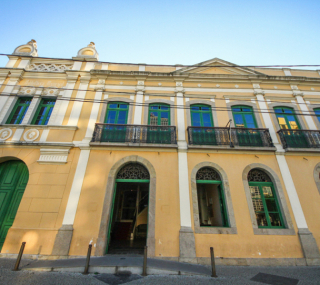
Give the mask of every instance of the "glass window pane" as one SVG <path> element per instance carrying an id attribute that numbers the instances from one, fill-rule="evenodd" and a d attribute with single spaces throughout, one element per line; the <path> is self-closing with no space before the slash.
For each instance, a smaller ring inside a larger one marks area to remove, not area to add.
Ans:
<path id="1" fill-rule="evenodd" d="M 273 194 L 272 189 L 270 186 L 263 186 L 262 189 L 263 193 L 265 198 L 273 198 Z"/>
<path id="2" fill-rule="evenodd" d="M 262 199 L 254 199 L 252 200 L 253 202 L 253 206 L 255 211 L 258 212 L 264 212 L 264 208 L 263 204 Z"/>
<path id="3" fill-rule="evenodd" d="M 278 119 L 279 125 L 281 129 L 288 129 L 288 127 L 285 119 L 284 116 L 283 117 L 282 115 L 277 117 Z"/>
<path id="4" fill-rule="evenodd" d="M 282 113 L 282 110 L 280 109 L 274 109 L 275 113 Z"/>
<path id="5" fill-rule="evenodd" d="M 50 118 L 51 114 L 53 110 L 53 108 L 52 106 L 49 110 L 49 111 L 46 118 L 45 119 L 44 125 L 47 125 Z"/>
<path id="6" fill-rule="evenodd" d="M 267 222 L 266 217 L 264 213 L 256 213 L 256 217 L 258 226 L 267 226 Z"/>
<path id="7" fill-rule="evenodd" d="M 249 186 L 252 198 L 261 198 L 260 191 L 259 192 L 259 187 L 257 186 Z"/>
<path id="8" fill-rule="evenodd" d="M 41 107 L 39 114 L 35 122 L 36 125 L 41 124 L 41 123 L 44 118 L 44 117 L 47 107 Z"/>
<path id="9" fill-rule="evenodd" d="M 212 127 L 211 118 L 211 114 L 209 113 L 205 113 L 201 114 L 203 115 L 203 126 L 206 127 Z"/>
<path id="10" fill-rule="evenodd" d="M 107 107 L 112 108 L 117 108 L 118 106 L 118 104 L 116 104 L 112 103 L 114 104 L 109 104 L 109 106 Z"/>
<path id="11" fill-rule="evenodd" d="M 252 114 L 246 114 L 244 115 L 247 127 L 248 128 L 256 128 L 256 127 L 253 116 Z"/>
<path id="12" fill-rule="evenodd" d="M 294 116 L 289 115 L 288 117 L 287 115 L 288 122 L 289 120 L 290 128 L 293 129 L 299 129 L 295 119 Z"/>
<path id="13" fill-rule="evenodd" d="M 244 127 L 244 123 L 243 118 L 241 114 L 234 114 L 235 124 L 236 127 Z"/>
<path id="14" fill-rule="evenodd" d="M 127 109 L 128 105 L 126 104 L 120 104 L 120 109 Z"/>
<path id="15" fill-rule="evenodd" d="M 158 125 L 158 113 L 156 112 L 150 112 L 150 125 Z"/>
<path id="16" fill-rule="evenodd" d="M 161 106 L 161 110 L 169 110 L 169 107 L 167 106 Z"/>
<path id="17" fill-rule="evenodd" d="M 277 206 L 275 200 L 276 199 L 266 199 L 266 203 L 268 211 L 271 212 L 277 212 L 278 210 L 277 211 Z"/>
<path id="18" fill-rule="evenodd" d="M 199 113 L 193 113 L 191 114 L 192 118 L 192 126 L 201 126 L 200 115 Z"/>
<path id="19" fill-rule="evenodd" d="M 210 107 L 209 107 L 204 106 L 200 108 L 204 111 L 209 111 L 210 109 Z"/>
<path id="20" fill-rule="evenodd" d="M 232 110 L 235 112 L 240 112 L 241 110 L 241 108 L 233 108 Z"/>
<path id="21" fill-rule="evenodd" d="M 269 217 L 271 224 L 271 226 L 276 226 L 280 227 L 282 226 L 280 218 L 280 215 L 277 213 L 271 213 L 270 212 Z"/>
<path id="22" fill-rule="evenodd" d="M 292 114 L 293 112 L 293 110 L 288 109 L 284 109 L 284 113 L 288 114 Z"/>
<path id="23" fill-rule="evenodd" d="M 116 111 L 111 111 L 111 109 L 108 113 L 107 122 L 105 123 L 110 124 L 115 124 L 116 116 Z"/>
<path id="24" fill-rule="evenodd" d="M 242 111 L 245 112 L 251 112 L 251 109 L 249 108 L 242 108 Z"/>
<path id="25" fill-rule="evenodd" d="M 200 107 L 193 106 L 192 105 L 191 110 L 200 110 Z"/>
<path id="26" fill-rule="evenodd" d="M 161 124 L 159 125 L 164 126 L 168 126 L 169 124 L 169 112 L 162 112 L 161 115 Z"/>
<path id="27" fill-rule="evenodd" d="M 315 114 L 318 115 L 320 115 L 320 110 L 315 110 Z"/>
<path id="28" fill-rule="evenodd" d="M 127 111 L 119 111 L 117 124 L 126 124 L 126 121 Z"/>
<path id="29" fill-rule="evenodd" d="M 151 108 L 149 109 L 155 110 L 159 109 L 159 106 L 157 105 L 153 105 L 149 107 Z"/>

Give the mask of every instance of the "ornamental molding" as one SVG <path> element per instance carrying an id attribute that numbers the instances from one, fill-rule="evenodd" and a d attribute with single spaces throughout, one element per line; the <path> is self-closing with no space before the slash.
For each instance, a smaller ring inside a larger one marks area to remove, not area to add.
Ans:
<path id="1" fill-rule="evenodd" d="M 253 84 L 253 88 L 256 89 L 260 89 L 260 84 Z"/>
<path id="2" fill-rule="evenodd" d="M 42 95 L 57 96 L 59 95 L 60 91 L 60 89 L 54 88 L 44 88 L 42 92 Z"/>
<path id="3" fill-rule="evenodd" d="M 35 63 L 28 65 L 26 69 L 28 71 L 54 72 L 63 72 L 67 70 L 71 70 L 73 66 L 73 64 L 62 64 L 44 63 Z"/>
<path id="4" fill-rule="evenodd" d="M 23 95 L 34 95 L 36 92 L 36 88 L 32 87 L 21 87 L 18 93 L 18 94 Z"/>
<path id="5" fill-rule="evenodd" d="M 32 39 L 32 40 L 27 43 L 28 44 L 18 46 L 14 51 L 13 54 L 14 55 L 31 56 L 36 57 L 38 56 L 37 49 L 37 45 L 36 41 Z"/>
<path id="6" fill-rule="evenodd" d="M 28 142 L 31 142 L 35 140 L 39 137 L 39 131 L 36 129 L 30 129 L 26 131 L 23 136 L 24 140 Z"/>
<path id="7" fill-rule="evenodd" d="M 296 85 L 290 85 L 292 90 L 299 90 L 298 86 Z"/>
<path id="8" fill-rule="evenodd" d="M 264 97 L 265 93 L 265 92 L 261 90 L 255 90 L 254 93 L 254 95 L 257 95 L 255 96 L 259 95 L 263 95 Z"/>
<path id="9" fill-rule="evenodd" d="M 3 128 L 5 129 L 1 129 L 0 132 L 0 141 L 4 141 L 10 138 L 12 134 L 12 130 L 8 128 Z"/>
<path id="10" fill-rule="evenodd" d="M 293 91 L 293 92 L 293 96 L 296 96 L 294 97 L 298 96 L 302 96 L 303 98 L 304 94 L 305 93 L 298 91 L 299 92 Z"/>
<path id="11" fill-rule="evenodd" d="M 77 56 L 73 59 L 78 59 L 85 58 L 93 60 L 99 60 L 99 55 L 97 51 L 96 52 L 95 44 L 94 42 L 90 42 L 88 46 L 83 48 L 78 51 Z"/>
<path id="12" fill-rule="evenodd" d="M 40 156 L 38 162 L 40 164 L 66 164 L 67 162 L 69 151 L 69 149 L 40 149 Z"/>

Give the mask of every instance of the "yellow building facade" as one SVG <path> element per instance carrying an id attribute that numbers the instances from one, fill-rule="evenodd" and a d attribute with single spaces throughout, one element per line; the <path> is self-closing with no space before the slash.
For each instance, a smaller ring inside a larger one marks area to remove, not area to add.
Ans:
<path id="1" fill-rule="evenodd" d="M 89 244 L 93 244 L 93 255 L 98 256 L 115 253 L 138 253 L 147 244 L 148 256 L 197 263 L 209 263 L 210 247 L 214 247 L 218 263 L 246 265 L 313 265 L 320 264 L 320 122 L 320 71 L 271 68 L 245 68 L 217 58 L 190 66 L 152 66 L 144 64 L 121 64 L 99 61 L 94 42 L 82 49 L 71 59 L 38 58 L 37 43 L 33 40 L 13 50 L 6 67 L 0 68 L 0 234 L 1 256 L 10 256 L 18 253 L 21 242 L 26 241 L 25 254 L 45 258 L 59 258 L 85 256 Z"/>

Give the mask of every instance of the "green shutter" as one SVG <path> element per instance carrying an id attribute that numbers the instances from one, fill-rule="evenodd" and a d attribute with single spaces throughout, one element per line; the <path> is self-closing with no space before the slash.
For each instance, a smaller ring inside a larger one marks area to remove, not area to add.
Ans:
<path id="1" fill-rule="evenodd" d="M 42 99 L 38 107 L 34 117 L 32 121 L 32 124 L 37 125 L 47 125 L 54 107 L 56 100 L 57 99 Z"/>
<path id="2" fill-rule="evenodd" d="M 32 98 L 30 97 L 19 97 L 8 119 L 6 122 L 6 124 L 21 124 L 22 121 L 30 105 Z"/>

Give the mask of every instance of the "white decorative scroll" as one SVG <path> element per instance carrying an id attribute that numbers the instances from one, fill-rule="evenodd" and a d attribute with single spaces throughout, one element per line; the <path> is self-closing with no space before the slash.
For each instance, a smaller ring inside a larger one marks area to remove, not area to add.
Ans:
<path id="1" fill-rule="evenodd" d="M 0 132 L 0 141 L 4 141 L 10 138 L 12 134 L 12 130 L 8 128 L 3 128 L 5 129 L 1 129 Z"/>
<path id="2" fill-rule="evenodd" d="M 73 66 L 73 64 L 55 64 L 47 63 L 49 64 L 41 63 L 32 63 L 34 64 L 30 64 L 26 69 L 27 70 L 34 71 L 38 71 L 57 72 L 63 72 L 66 70 L 71 70 Z"/>
<path id="3" fill-rule="evenodd" d="M 26 131 L 23 136 L 24 140 L 28 142 L 31 142 L 35 140 L 39 137 L 39 131 L 36 129 L 30 129 Z"/>
<path id="4" fill-rule="evenodd" d="M 38 162 L 40 164 L 63 164 L 67 163 L 68 153 L 69 155 L 69 149 L 40 149 L 40 156 Z"/>
<path id="5" fill-rule="evenodd" d="M 18 94 L 29 95 L 34 95 L 36 91 L 37 90 L 33 87 L 21 87 L 18 93 Z"/>
<path id="6" fill-rule="evenodd" d="M 60 90 L 56 88 L 45 88 L 42 93 L 42 95 L 57 96 L 59 94 Z"/>

